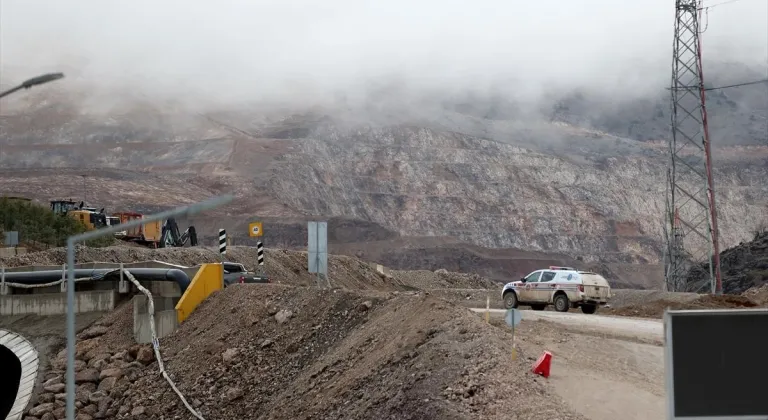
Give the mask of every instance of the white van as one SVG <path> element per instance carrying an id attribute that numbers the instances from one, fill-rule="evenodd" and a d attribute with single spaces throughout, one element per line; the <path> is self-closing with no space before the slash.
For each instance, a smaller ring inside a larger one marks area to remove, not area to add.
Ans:
<path id="1" fill-rule="evenodd" d="M 543 310 L 549 305 L 554 305 L 556 311 L 566 312 L 571 308 L 580 307 L 585 314 L 592 314 L 596 312 L 598 306 L 606 304 L 611 296 L 611 289 L 607 280 L 601 275 L 585 271 L 579 271 L 573 268 L 552 266 L 548 269 L 536 270 L 519 281 L 507 283 L 502 290 L 502 298 L 506 308 L 516 308 L 520 305 L 530 305 L 533 310 Z"/>

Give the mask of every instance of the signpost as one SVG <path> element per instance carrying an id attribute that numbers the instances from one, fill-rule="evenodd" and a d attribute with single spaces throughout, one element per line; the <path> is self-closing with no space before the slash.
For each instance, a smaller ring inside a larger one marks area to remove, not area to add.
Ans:
<path id="1" fill-rule="evenodd" d="M 327 222 L 318 222 L 310 221 L 308 224 L 308 271 L 311 273 L 316 273 L 316 279 L 318 287 L 322 287 L 321 278 L 322 276 L 325 280 L 329 288 L 330 284 L 327 273 L 328 257 L 327 234 Z"/>
<path id="2" fill-rule="evenodd" d="M 768 309 L 739 309 L 735 310 L 696 310 L 666 311 L 664 321 L 665 343 L 665 371 L 668 420 L 719 419 L 747 420 L 768 419 L 768 402 L 764 380 L 768 375 L 768 337 L 765 333 L 768 328 Z"/>
<path id="3" fill-rule="evenodd" d="M 5 234 L 5 245 L 8 246 L 18 246 L 19 242 L 19 236 L 18 231 L 6 231 Z"/>
<path id="4" fill-rule="evenodd" d="M 264 267 L 264 255 L 263 242 L 259 240 L 256 244 L 257 250 L 257 262 L 259 273 L 266 276 L 266 271 Z M 263 237 L 263 226 L 262 222 L 251 222 L 248 228 L 248 232 L 250 237 Z"/>
<path id="5" fill-rule="evenodd" d="M 249 224 L 249 236 L 252 237 L 259 237 L 263 236 L 263 229 L 262 222 L 253 222 Z"/>
<path id="6" fill-rule="evenodd" d="M 504 319 L 506 324 L 512 328 L 512 360 L 516 360 L 517 354 L 515 344 L 515 327 L 520 323 L 522 319 L 522 315 L 520 311 L 516 309 L 508 309 L 505 315 Z"/>

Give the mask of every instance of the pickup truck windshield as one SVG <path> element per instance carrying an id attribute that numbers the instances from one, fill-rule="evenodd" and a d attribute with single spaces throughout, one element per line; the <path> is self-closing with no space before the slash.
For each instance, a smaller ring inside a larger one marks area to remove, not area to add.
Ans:
<path id="1" fill-rule="evenodd" d="M 230 264 L 224 263 L 223 265 L 223 269 L 228 272 L 230 273 L 239 272 L 244 272 L 246 271 L 242 265 L 238 264 Z"/>

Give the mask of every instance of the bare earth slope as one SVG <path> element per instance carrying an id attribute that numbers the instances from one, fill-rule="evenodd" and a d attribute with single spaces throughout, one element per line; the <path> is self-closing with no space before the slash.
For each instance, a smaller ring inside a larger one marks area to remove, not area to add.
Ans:
<path id="1" fill-rule="evenodd" d="M 450 272 L 438 273 L 428 271 L 408 272 L 393 271 L 392 276 L 388 277 L 378 272 L 369 264 L 354 257 L 334 255 L 329 255 L 328 276 L 332 287 L 360 290 L 374 290 L 385 291 L 442 288 L 477 289 L 497 288 L 495 283 L 476 274 L 470 274 Z M 257 271 L 257 249 L 252 247 L 229 247 L 225 257 L 216 250 L 202 247 L 153 249 L 119 246 L 102 248 L 76 247 L 75 263 L 100 262 L 122 263 L 156 260 L 187 266 L 224 261 L 239 262 L 252 271 Z M 316 285 L 316 280 L 313 274 L 308 273 L 308 260 L 306 252 L 277 249 L 265 249 L 265 272 L 273 282 L 298 286 Z M 0 259 L 0 266 L 13 267 L 32 265 L 48 265 L 59 266 L 66 262 L 66 248 L 56 248 L 51 250 L 27 254 L 10 258 Z"/>
<path id="2" fill-rule="evenodd" d="M 167 368 L 186 397 L 207 418 L 227 419 L 366 418 L 417 419 L 585 419 L 571 410 L 544 382 L 529 372 L 531 358 L 538 356 L 522 350 L 516 362 L 510 358 L 509 335 L 466 310 L 424 295 L 381 297 L 346 291 L 324 291 L 280 286 L 236 285 L 209 297 L 161 346 Z M 146 350 L 109 348 L 104 335 L 79 342 L 78 359 L 95 368 L 96 379 L 86 378 L 87 368 L 81 367 L 79 393 L 84 400 L 79 412 L 109 418 L 193 418 L 156 372 L 157 366 Z M 53 403 L 38 412 L 61 410 Z M 53 372 L 51 385 L 61 380 Z M 102 392 L 87 391 L 98 385 Z"/>

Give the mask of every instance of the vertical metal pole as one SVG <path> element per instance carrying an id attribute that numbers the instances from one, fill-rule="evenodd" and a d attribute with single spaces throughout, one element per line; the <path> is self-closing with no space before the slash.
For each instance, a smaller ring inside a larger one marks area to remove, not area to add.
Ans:
<path id="1" fill-rule="evenodd" d="M 513 315 L 512 330 L 512 360 L 516 360 L 517 356 L 517 354 L 515 346 L 515 328 L 514 317 Z"/>
<path id="2" fill-rule="evenodd" d="M 490 321 L 490 298 L 488 294 L 486 297 L 486 323 L 489 323 Z"/>
<path id="3" fill-rule="evenodd" d="M 67 420 L 75 420 L 75 348 L 76 344 L 75 329 L 75 316 L 74 299 L 75 295 L 74 278 L 74 246 L 75 244 L 71 237 L 67 240 L 67 332 L 67 360 L 66 383 L 66 416 Z"/>
<path id="4" fill-rule="evenodd" d="M 0 295 L 3 295 L 7 294 L 5 280 L 5 268 L 3 265 L 0 269 Z"/>
<path id="5" fill-rule="evenodd" d="M 60 285 L 60 290 L 61 292 L 65 292 L 67 288 L 66 280 L 67 266 L 66 264 L 62 264 L 62 274 L 61 279 L 62 281 Z"/>
<path id="6" fill-rule="evenodd" d="M 709 244 L 710 248 L 710 257 L 709 261 L 710 277 L 712 281 L 713 294 L 722 295 L 722 286 L 720 265 L 719 234 L 716 205 L 715 192 L 712 169 L 711 144 L 709 133 L 706 105 L 706 97 L 703 79 L 703 69 L 701 45 L 701 37 L 698 37 L 697 63 L 699 74 L 699 90 L 701 98 L 701 112 L 703 131 L 703 142 L 705 157 L 707 183 L 709 216 L 708 223 L 710 238 Z M 700 21 L 703 8 L 700 6 L 698 10 Z"/>
<path id="7" fill-rule="evenodd" d="M 320 278 L 320 259 L 319 236 L 319 223 L 315 223 L 316 229 L 316 250 L 317 248 L 316 257 L 316 268 L 317 266 L 316 274 L 316 278 L 317 286 L 322 289 L 322 284 Z"/>

